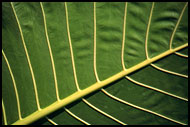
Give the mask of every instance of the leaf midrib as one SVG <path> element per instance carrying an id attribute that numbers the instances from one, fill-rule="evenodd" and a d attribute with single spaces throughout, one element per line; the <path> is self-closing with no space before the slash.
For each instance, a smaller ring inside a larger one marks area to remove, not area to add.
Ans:
<path id="1" fill-rule="evenodd" d="M 28 116 L 23 119 L 17 121 L 12 125 L 22 125 L 29 124 L 51 113 L 57 110 L 62 107 L 67 105 L 89 94 L 95 91 L 100 89 L 105 86 L 108 85 L 113 82 L 121 78 L 146 66 L 151 64 L 153 62 L 160 60 L 160 59 L 165 57 L 175 52 L 187 47 L 188 45 L 188 43 L 185 44 L 173 49 L 170 49 L 150 59 L 148 59 L 128 69 L 123 70 L 112 76 L 102 81 L 98 82 L 97 82 L 93 84 L 87 88 L 76 92 L 69 96 L 59 101 L 57 101 L 45 108 L 37 111 Z"/>
<path id="2" fill-rule="evenodd" d="M 164 52 L 157 56 L 150 59 L 151 58 L 146 58 L 148 59 L 128 69 L 124 69 L 124 70 L 102 81 L 97 80 L 97 83 L 92 84 L 91 86 L 83 90 L 79 91 L 78 91 L 62 100 L 59 101 L 59 100 L 45 108 L 35 112 L 28 116 L 22 119 L 17 121 L 14 123 L 12 124 L 28 124 L 58 109 L 74 101 L 83 97 L 113 82 L 129 74 L 146 66 L 150 64 L 151 66 L 151 63 L 156 61 L 179 50 L 188 46 L 188 44 L 185 44 L 181 46 L 172 50 L 170 46 L 170 48 L 170 49 Z M 72 49 L 71 40 L 68 41 L 70 42 L 71 53 L 72 55 Z M 78 85 L 77 79 L 75 76 L 77 75 L 74 75 L 76 83 L 77 87 Z M 170 41 L 170 45 L 171 45 L 172 39 L 174 38 L 172 38 L 175 32 L 174 32 L 173 33 Z M 96 53 L 94 56 L 94 62 L 96 62 Z M 74 74 L 75 72 L 75 65 L 73 64 Z M 68 32 L 68 36 L 70 37 L 69 31 L 67 28 Z M 177 25 L 176 24 L 175 30 L 177 29 Z M 95 39 L 94 42 L 96 42 L 96 38 L 93 39 Z M 96 49 L 96 46 L 94 46 L 94 49 Z M 73 63 L 74 63 L 73 57 L 72 59 Z M 96 66 L 95 68 L 95 73 L 96 71 Z M 67 23 L 67 27 L 69 26 Z M 96 33 L 95 30 L 94 33 Z M 148 36 L 145 37 L 148 38 Z M 95 25 L 94 27 L 96 28 Z M 147 32 L 148 34 L 148 29 Z M 67 13 L 66 15 L 68 15 Z M 68 16 L 67 19 L 68 20 Z M 66 22 L 68 23 L 68 21 Z M 44 24 L 46 24 L 45 22 Z M 176 23 L 178 24 L 180 23 Z M 125 42 L 124 40 L 123 42 Z M 97 75 L 96 77 L 98 77 Z M 66 3 L 65 4 L 66 6 Z M 124 47 L 123 48 L 124 50 Z"/>

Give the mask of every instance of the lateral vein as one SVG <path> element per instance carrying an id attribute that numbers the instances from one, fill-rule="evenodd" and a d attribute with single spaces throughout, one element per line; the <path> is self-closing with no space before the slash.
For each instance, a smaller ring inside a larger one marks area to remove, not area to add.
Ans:
<path id="1" fill-rule="evenodd" d="M 95 83 L 90 86 L 89 87 L 84 89 L 80 91 L 78 91 L 67 97 L 59 101 L 55 102 L 47 107 L 39 111 L 37 111 L 28 116 L 21 120 L 16 121 L 13 125 L 17 125 L 24 124 L 22 125 L 28 124 L 38 119 L 43 117 L 56 110 L 71 103 L 76 100 L 81 98 L 95 91 L 100 89 L 105 86 L 108 85 L 113 82 L 125 76 L 142 68 L 148 65 L 153 62 L 158 60 L 171 54 L 188 46 L 188 43 L 185 44 L 171 50 L 168 50 L 164 52 L 159 55 L 152 58 L 144 61 L 128 69 L 124 70 L 100 82 Z"/>
<path id="2" fill-rule="evenodd" d="M 175 72 L 168 70 L 162 68 L 157 66 L 157 65 L 151 63 L 150 65 L 158 70 L 159 70 L 166 73 L 171 74 L 182 77 L 187 78 L 189 77 L 186 75 Z"/>
<path id="3" fill-rule="evenodd" d="M 188 2 L 187 2 L 182 10 L 182 11 L 177 22 L 171 37 L 170 40 L 169 44 L 170 46 L 169 45 L 170 49 L 172 49 L 172 45 L 173 39 L 177 29 L 182 17 L 185 10 L 188 4 Z"/>
<path id="4" fill-rule="evenodd" d="M 122 125 L 126 125 L 128 124 L 124 123 L 121 121 L 112 116 L 98 108 L 89 102 L 85 99 L 82 98 L 82 102 L 83 100 L 84 102 L 85 103 L 92 108 L 98 112 L 113 120 Z"/>
<path id="5" fill-rule="evenodd" d="M 12 74 L 12 69 L 11 68 L 8 60 L 3 50 L 2 49 L 2 53 L 3 55 L 7 65 L 11 76 L 12 82 L 13 80 L 13 85 L 15 92 L 17 104 L 18 113 L 19 119 L 22 119 L 21 114 L 20 107 L 20 103 L 18 93 L 16 84 L 13 73 Z"/>
<path id="6" fill-rule="evenodd" d="M 138 85 L 148 88 L 152 90 L 154 90 L 161 93 L 174 97 L 185 101 L 188 101 L 188 99 L 181 97 L 171 93 L 165 91 L 151 86 L 145 84 L 137 81 L 133 79 L 128 76 L 125 76 L 128 80 Z"/>
<path id="7" fill-rule="evenodd" d="M 67 8 L 67 4 L 65 1 L 65 6 L 66 18 L 67 30 L 69 42 L 71 57 L 72 61 L 73 73 L 75 81 L 76 86 L 78 91 L 80 91 L 79 85 L 78 84 L 76 72 L 74 58 L 72 47 L 71 39 L 70 35 L 69 24 L 68 13 Z"/>
<path id="8" fill-rule="evenodd" d="M 14 7 L 13 3 L 11 1 L 11 6 L 12 8 L 17 22 L 21 37 L 24 48 L 28 63 L 31 73 L 33 83 L 35 95 L 37 106 L 38 110 L 41 110 L 39 102 L 38 94 L 37 89 L 35 78 L 34 74 L 30 60 L 30 58 L 28 54 L 28 53 L 24 39 L 24 37 L 22 31 L 21 26 L 19 21 L 15 10 Z"/>
<path id="9" fill-rule="evenodd" d="M 59 95 L 58 87 L 57 80 L 56 72 L 54 62 L 53 56 L 50 43 L 48 34 L 46 22 L 46 18 L 43 6 L 42 2 L 40 2 L 40 4 L 42 11 L 44 22 L 45 32 L 48 46 L 49 50 L 49 52 L 51 60 L 53 72 L 55 85 L 56 92 L 56 96 L 58 101 L 60 100 Z"/>
<path id="10" fill-rule="evenodd" d="M 183 54 L 178 52 L 175 52 L 176 55 L 186 58 L 188 58 L 188 55 Z"/>
<path id="11" fill-rule="evenodd" d="M 117 97 L 112 95 L 106 91 L 104 90 L 102 90 L 102 92 L 111 98 L 125 104 L 140 110 L 145 111 L 147 112 L 158 116 L 171 121 L 179 124 L 186 125 L 186 124 L 173 119 L 163 115 L 150 110 L 144 108 L 133 104 L 121 99 Z"/>
<path id="12" fill-rule="evenodd" d="M 121 59 L 123 70 L 127 69 L 125 68 L 124 59 L 124 54 L 125 40 L 125 36 L 126 22 L 127 8 L 127 3 L 126 1 L 125 8 L 124 17 L 123 30 L 123 38 L 122 43 L 122 47 L 121 51 L 122 49 L 121 54 Z"/>
<path id="13" fill-rule="evenodd" d="M 54 125 L 59 125 L 51 119 L 46 116 L 46 118 L 50 123 Z"/>
<path id="14" fill-rule="evenodd" d="M 4 124 L 7 125 L 7 120 L 5 108 L 4 103 L 2 98 L 2 110 L 3 114 Z"/>
<path id="15" fill-rule="evenodd" d="M 146 35 L 145 42 L 145 50 L 146 58 L 149 59 L 148 52 L 148 40 L 149 32 L 151 21 L 153 11 L 154 7 L 154 3 L 153 1 L 152 5 L 149 19 L 147 27 Z"/>
<path id="16" fill-rule="evenodd" d="M 67 113 L 68 113 L 73 117 L 83 123 L 87 125 L 91 125 L 90 124 L 79 117 L 74 114 L 66 108 L 64 108 Z"/>

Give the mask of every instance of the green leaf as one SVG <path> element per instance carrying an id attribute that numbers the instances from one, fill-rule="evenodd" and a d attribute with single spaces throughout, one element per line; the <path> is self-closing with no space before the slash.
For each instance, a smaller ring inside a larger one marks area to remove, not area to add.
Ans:
<path id="1" fill-rule="evenodd" d="M 4 125 L 17 124 L 48 125 L 54 124 L 69 125 L 91 124 L 94 125 L 115 125 L 119 124 L 140 125 L 166 125 L 188 124 L 188 3 L 180 2 L 157 2 L 153 3 L 145 2 L 135 2 L 131 3 L 115 2 L 99 2 L 95 3 L 89 2 L 70 2 L 66 3 L 48 2 L 39 3 L 35 2 L 2 2 L 2 116 L 2 120 Z"/>

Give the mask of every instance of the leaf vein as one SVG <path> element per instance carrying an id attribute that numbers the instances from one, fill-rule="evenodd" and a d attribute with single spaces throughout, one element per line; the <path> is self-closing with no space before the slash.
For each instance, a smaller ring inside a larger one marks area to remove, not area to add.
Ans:
<path id="1" fill-rule="evenodd" d="M 50 43 L 49 39 L 48 34 L 46 23 L 46 18 L 43 6 L 42 2 L 40 2 L 41 10 L 42 8 L 42 13 L 44 21 L 44 25 L 46 37 L 49 50 L 49 52 L 51 60 L 53 72 L 54 78 L 55 83 L 56 95 L 58 102 L 60 100 L 59 95 L 58 87 L 57 80 L 56 72 L 54 62 L 53 56 Z"/>
<path id="2" fill-rule="evenodd" d="M 49 121 L 47 122 L 49 122 L 54 125 L 59 125 L 51 119 L 46 116 L 45 118 Z"/>
<path id="3" fill-rule="evenodd" d="M 19 21 L 15 10 L 14 7 L 13 3 L 11 1 L 11 6 L 12 8 L 17 22 L 21 37 L 24 48 L 28 63 L 31 73 L 33 83 L 35 95 L 37 106 L 38 110 L 41 110 L 39 102 L 38 94 L 36 84 L 34 73 L 32 67 L 30 60 L 30 58 L 28 54 L 28 53 L 24 39 L 24 37 L 22 31 L 21 26 Z"/>
<path id="4" fill-rule="evenodd" d="M 72 44 L 70 34 L 69 25 L 68 12 L 67 8 L 67 4 L 65 1 L 65 10 L 66 16 L 67 30 L 69 42 L 71 56 L 73 71 L 73 73 L 75 81 L 76 86 L 78 91 L 80 91 L 79 85 L 78 84 L 76 72 L 74 58 L 72 47 Z"/>
<path id="5" fill-rule="evenodd" d="M 22 119 L 21 114 L 20 107 L 20 103 L 18 93 L 16 84 L 13 73 L 12 74 L 12 69 L 11 68 L 8 60 L 3 50 L 2 49 L 2 53 L 3 55 L 5 60 L 8 67 L 9 73 L 10 73 L 13 84 L 14 89 L 17 103 L 17 106 L 19 119 Z"/>
<path id="6" fill-rule="evenodd" d="M 121 121 L 106 113 L 95 106 L 90 103 L 85 99 L 82 98 L 82 102 L 83 101 L 89 106 L 98 112 L 99 112 L 109 118 L 121 124 L 122 125 L 128 125 L 126 124 Z"/>
<path id="7" fill-rule="evenodd" d="M 7 121 L 6 112 L 3 100 L 2 98 L 2 110 L 3 114 L 4 124 L 7 125 Z"/>
<path id="8" fill-rule="evenodd" d="M 67 113 L 74 117 L 74 118 L 87 125 L 91 125 L 90 124 L 79 117 L 74 114 L 66 108 L 64 108 Z"/>
<path id="9" fill-rule="evenodd" d="M 128 105 L 137 109 L 148 112 L 149 113 L 153 114 L 166 119 L 179 124 L 186 125 L 186 124 L 173 119 L 168 117 L 155 112 L 141 107 L 128 102 L 121 99 L 117 97 L 102 89 L 102 92 L 111 98 L 120 102 Z"/>
<path id="10" fill-rule="evenodd" d="M 188 58 L 188 55 L 183 54 L 178 52 L 175 52 L 176 55 L 186 58 Z"/>
<path id="11" fill-rule="evenodd" d="M 189 77 L 186 75 L 175 72 L 167 70 L 157 66 L 157 65 L 151 63 L 150 65 L 155 68 L 163 72 L 171 74 L 182 77 L 187 78 Z"/>
<path id="12" fill-rule="evenodd" d="M 177 22 L 171 37 L 170 40 L 170 44 L 169 42 L 170 46 L 170 49 L 172 49 L 172 45 L 173 39 L 177 29 L 182 17 L 185 10 L 188 4 L 188 2 L 187 2 L 182 10 L 182 11 Z"/>
<path id="13" fill-rule="evenodd" d="M 138 85 L 142 86 L 146 88 L 148 88 L 152 90 L 154 90 L 158 92 L 163 93 L 163 94 L 171 96 L 185 101 L 188 101 L 188 99 L 181 97 L 171 93 L 165 91 L 151 86 L 145 84 L 137 81 L 129 77 L 130 76 L 125 76 L 128 80 Z"/>

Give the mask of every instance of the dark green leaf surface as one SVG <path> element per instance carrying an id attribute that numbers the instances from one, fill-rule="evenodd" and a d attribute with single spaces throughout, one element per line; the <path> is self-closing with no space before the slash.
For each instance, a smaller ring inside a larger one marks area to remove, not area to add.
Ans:
<path id="1" fill-rule="evenodd" d="M 39 2 L 13 2 L 14 9 L 18 18 L 30 60 L 34 75 L 39 99 L 39 104 L 42 109 L 57 101 L 54 75 L 52 67 L 52 63 L 47 41 L 42 9 Z M 122 48 L 125 8 L 125 3 L 121 2 L 96 2 L 96 68 L 98 76 L 101 81 L 106 79 L 118 73 L 123 70 L 122 63 Z M 16 84 L 20 102 L 21 116 L 24 118 L 38 110 L 35 97 L 34 83 L 24 47 L 23 42 L 19 28 L 11 3 L 2 2 L 2 49 L 5 54 L 11 68 Z M 94 3 L 90 2 L 85 3 L 75 2 L 76 3 L 68 2 L 67 7 L 69 27 L 76 72 L 78 83 L 81 90 L 87 88 L 97 82 L 94 70 Z M 48 36 L 51 47 L 56 74 L 59 96 L 61 100 L 78 91 L 77 90 L 73 70 L 71 49 L 68 36 L 65 3 L 51 2 L 42 2 L 45 15 Z M 170 42 L 172 35 L 183 9 L 185 9 L 177 28 L 172 41 L 172 48 L 176 48 L 187 43 L 188 43 L 188 6 L 185 8 L 187 3 L 181 2 L 163 2 L 156 2 L 153 9 L 148 36 L 148 57 L 152 58 L 170 49 Z M 102 88 L 111 94 L 121 99 L 133 104 L 168 117 L 185 124 L 188 124 L 188 102 L 162 93 L 151 89 L 140 86 L 124 77 Z M 127 3 L 125 34 L 124 63 L 126 69 L 134 66 L 147 59 L 145 50 L 148 24 L 152 7 L 152 3 L 148 2 L 131 3 Z M 133 107 L 115 100 L 106 95 L 101 89 L 84 97 L 89 102 L 104 112 L 125 123 L 131 125 L 161 125 L 165 124 L 170 125 L 178 124 L 153 114 Z M 149 65 L 127 75 L 131 78 L 137 81 L 184 98 L 188 98 L 188 78 L 165 72 L 159 70 Z M 7 63 L 4 56 L 2 54 L 2 97 L 6 113 L 7 124 L 12 124 L 19 119 L 17 104 L 13 83 Z M 74 114 L 90 124 L 95 125 L 118 125 L 119 123 L 100 113 L 92 108 L 80 99 L 66 106 L 66 108 Z M 184 75 L 188 75 L 188 58 L 174 53 L 152 63 L 161 68 Z M 62 108 L 48 115 L 49 118 L 58 124 L 65 125 L 79 125 L 84 123 L 76 119 L 63 108 Z M 45 117 L 31 124 L 33 125 L 52 125 Z M 186 47 L 177 52 L 188 56 L 188 48 Z"/>

